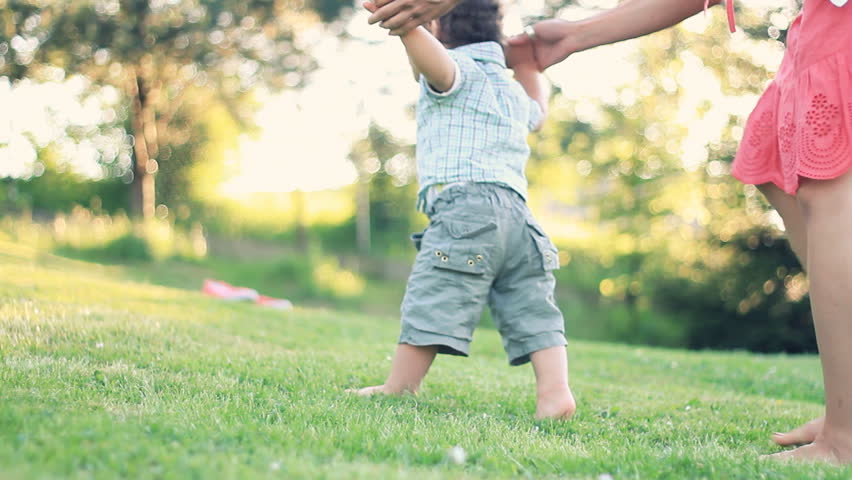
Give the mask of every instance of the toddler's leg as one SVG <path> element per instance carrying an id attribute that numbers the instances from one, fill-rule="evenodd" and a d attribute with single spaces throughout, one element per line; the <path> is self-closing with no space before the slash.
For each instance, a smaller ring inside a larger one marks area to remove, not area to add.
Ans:
<path id="1" fill-rule="evenodd" d="M 393 394 L 416 393 L 420 386 L 422 380 L 428 371 L 437 353 L 437 346 L 418 346 L 400 343 L 393 358 L 391 371 L 385 383 L 380 385 L 362 388 L 358 390 L 353 390 L 356 394 L 367 396 L 377 394 Z"/>
<path id="2" fill-rule="evenodd" d="M 574 413 L 576 409 L 576 404 L 568 383 L 567 358 L 566 348 L 562 345 L 533 352 L 530 357 L 536 377 L 537 389 L 537 401 L 535 419 L 569 419 Z"/>

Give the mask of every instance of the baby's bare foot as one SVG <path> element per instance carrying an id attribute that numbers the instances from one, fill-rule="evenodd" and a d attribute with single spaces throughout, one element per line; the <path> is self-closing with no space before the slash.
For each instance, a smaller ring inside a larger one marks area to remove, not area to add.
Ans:
<path id="1" fill-rule="evenodd" d="M 356 394 L 362 396 L 368 396 L 384 394 L 388 394 L 391 392 L 387 392 L 384 385 L 378 385 L 356 389 L 347 389 L 346 392 Z"/>
<path id="2" fill-rule="evenodd" d="M 347 389 L 346 393 L 353 393 L 361 396 L 384 395 L 416 394 L 418 392 L 411 388 L 394 387 L 387 384 L 373 386 L 357 389 Z"/>
<path id="3" fill-rule="evenodd" d="M 785 446 L 800 445 L 804 445 L 812 443 L 823 429 L 824 421 L 824 417 L 820 417 L 809 422 L 789 432 L 783 433 L 775 433 L 772 437 L 773 441 L 779 445 Z"/>
<path id="4" fill-rule="evenodd" d="M 536 420 L 548 419 L 561 420 L 568 420 L 573 416 L 576 410 L 576 404 L 570 389 L 566 388 L 558 391 L 538 394 L 535 416 Z"/>

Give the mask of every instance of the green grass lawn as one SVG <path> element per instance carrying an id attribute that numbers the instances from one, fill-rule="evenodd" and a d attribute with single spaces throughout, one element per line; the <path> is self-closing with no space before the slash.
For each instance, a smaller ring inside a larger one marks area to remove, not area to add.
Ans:
<path id="1" fill-rule="evenodd" d="M 435 478 L 659 478 L 850 478 L 852 470 L 819 465 L 785 465 L 758 459 L 759 455 L 779 450 L 769 444 L 768 433 L 788 428 L 821 413 L 821 378 L 816 357 L 759 356 L 742 353 L 697 353 L 575 341 L 570 346 L 572 383 L 579 402 L 578 414 L 570 422 L 537 422 L 532 419 L 534 404 L 533 377 L 530 367 L 509 368 L 494 330 L 478 331 L 471 359 L 439 357 L 420 396 L 362 399 L 344 393 L 344 389 L 383 381 L 397 334 L 397 320 L 326 310 L 271 311 L 252 305 L 220 302 L 189 291 L 134 282 L 139 273 L 128 267 L 98 265 L 40 254 L 20 245 L 0 242 L 0 478 Z M 464 464 L 451 463 L 447 452 L 458 445 L 468 454 Z"/>

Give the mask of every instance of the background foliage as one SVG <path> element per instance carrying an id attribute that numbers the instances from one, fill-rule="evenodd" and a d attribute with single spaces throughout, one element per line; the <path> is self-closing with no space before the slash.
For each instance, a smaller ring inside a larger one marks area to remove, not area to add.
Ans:
<path id="1" fill-rule="evenodd" d="M 387 125 L 370 124 L 363 139 L 353 143 L 348 159 L 358 171 L 358 183 L 338 192 L 308 193 L 294 192 L 237 204 L 216 196 L 217 185 L 231 174 L 224 154 L 242 133 L 250 131 L 258 88 L 299 88 L 308 82 L 315 63 L 297 40 L 304 26 L 346 17 L 348 3 L 322 0 L 306 5 L 283 0 L 221 1 L 76 0 L 69 2 L 0 0 L 0 76 L 15 82 L 50 82 L 80 75 L 87 80 L 91 96 L 110 88 L 118 99 L 97 129 L 69 129 L 63 141 L 83 142 L 101 135 L 118 139 L 99 147 L 104 179 L 86 179 L 65 168 L 59 144 L 37 145 L 39 168 L 32 176 L 0 181 L 0 208 L 8 215 L 47 223 L 81 205 L 95 218 L 125 218 L 123 211 L 158 218 L 186 242 L 166 256 L 151 254 L 150 231 L 127 224 L 120 235 L 91 240 L 99 249 L 51 242 L 69 254 L 154 261 L 200 261 L 193 239 L 202 234 L 211 247 L 201 255 L 237 257 L 220 274 L 265 285 L 297 300 L 338 301 L 343 290 L 370 298 L 371 287 L 380 286 L 374 300 L 349 303 L 354 308 L 395 310 L 412 250 L 406 236 L 425 222 L 413 209 L 416 193 L 413 146 L 395 137 Z M 531 204 L 563 251 L 557 298 L 566 314 L 570 334 L 580 337 L 675 346 L 796 352 L 816 351 L 803 271 L 787 245 L 781 225 L 756 190 L 733 181 L 728 173 L 744 121 L 683 80 L 698 72 L 712 81 L 709 85 L 734 98 L 758 94 L 776 67 L 761 60 L 759 52 L 779 52 L 785 35 L 783 19 L 790 19 L 797 6 L 795 2 L 767 11 L 738 10 L 741 35 L 729 37 L 720 16 L 702 33 L 681 26 L 634 41 L 637 77 L 594 105 L 556 90 L 549 119 L 542 133 L 531 137 L 534 154 L 530 161 Z M 271 259 L 239 270 L 240 248 L 216 248 L 236 240 L 254 255 Z M 157 200 L 142 200 L 127 193 L 142 190 L 142 178 L 157 178 Z M 548 2 L 545 16 L 577 12 L 573 2 Z M 698 117 L 694 124 L 681 121 L 685 112 Z M 362 287 L 322 287 L 338 283 Z M 55 227 L 40 234 L 56 237 Z M 331 28 L 326 35 L 346 35 Z M 580 7 L 600 6 L 591 0 Z"/>

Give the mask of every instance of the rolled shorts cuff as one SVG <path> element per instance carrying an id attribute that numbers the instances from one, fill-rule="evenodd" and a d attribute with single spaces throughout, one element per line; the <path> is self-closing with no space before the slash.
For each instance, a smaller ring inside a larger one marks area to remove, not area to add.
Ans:
<path id="1" fill-rule="evenodd" d="M 424 331 L 411 327 L 404 326 L 400 335 L 398 343 L 419 346 L 438 346 L 438 353 L 469 357 L 470 341 L 438 333 Z"/>
<path id="2" fill-rule="evenodd" d="M 522 365 L 529 362 L 531 353 L 548 348 L 567 345 L 567 341 L 562 331 L 546 332 L 528 337 L 520 341 L 510 341 L 506 347 L 510 365 L 515 366 Z"/>

